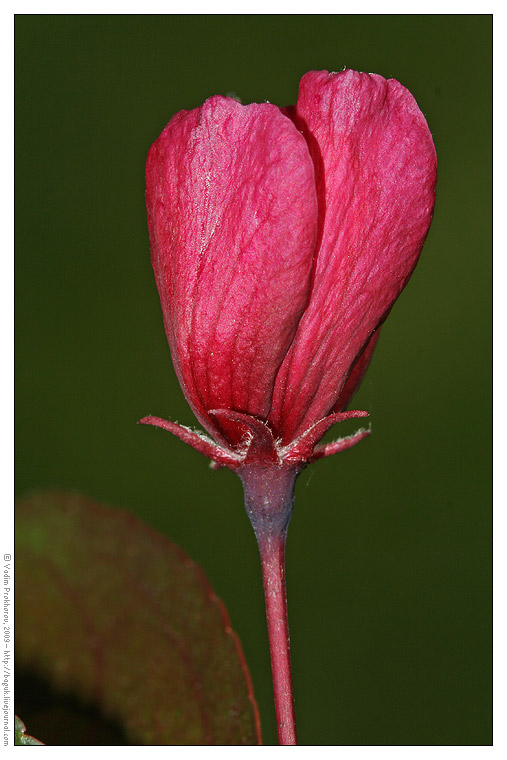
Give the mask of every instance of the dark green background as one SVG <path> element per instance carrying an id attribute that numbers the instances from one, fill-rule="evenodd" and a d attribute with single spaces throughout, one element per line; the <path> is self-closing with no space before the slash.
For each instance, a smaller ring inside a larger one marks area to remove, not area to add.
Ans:
<path id="1" fill-rule="evenodd" d="M 16 18 L 16 413 L 17 493 L 39 486 L 69 487 L 134 512 L 182 545 L 203 567 L 228 608 L 251 669 L 267 745 L 276 741 L 259 565 L 253 534 L 243 509 L 240 481 L 229 471 L 211 472 L 205 459 L 165 432 L 136 425 L 136 420 L 151 413 L 192 425 L 194 420 L 174 377 L 151 267 L 144 206 L 144 161 L 149 146 L 176 110 L 196 108 L 211 94 L 234 92 L 245 102 L 268 100 L 283 106 L 296 100 L 299 77 L 307 70 L 353 68 L 397 78 L 413 92 L 432 129 L 439 159 L 436 213 L 418 268 L 385 325 L 373 363 L 353 406 L 372 411 L 373 436 L 352 450 L 312 466 L 300 478 L 288 546 L 288 588 L 297 720 L 301 744 L 488 744 L 491 740 L 490 608 L 491 498 L 490 482 L 491 94 L 491 16 L 39 16 Z M 358 424 L 348 423 L 339 432 L 352 432 Z"/>

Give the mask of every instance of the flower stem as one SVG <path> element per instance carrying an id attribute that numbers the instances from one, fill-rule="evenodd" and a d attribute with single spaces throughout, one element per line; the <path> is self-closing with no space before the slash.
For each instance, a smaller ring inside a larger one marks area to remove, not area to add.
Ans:
<path id="1" fill-rule="evenodd" d="M 241 473 L 245 494 L 245 506 L 255 532 L 260 552 L 264 589 L 273 683 L 274 698 L 279 745 L 297 745 L 296 736 L 290 658 L 290 649 L 285 580 L 285 548 L 288 525 L 292 514 L 294 485 L 299 470 L 290 468 L 252 467 L 245 468 Z"/>
<path id="2" fill-rule="evenodd" d="M 260 549 L 271 660 L 274 696 L 279 745 L 296 745 L 296 734 L 291 673 L 289 633 L 287 611 L 285 577 L 285 536 L 279 540 L 267 541 Z"/>

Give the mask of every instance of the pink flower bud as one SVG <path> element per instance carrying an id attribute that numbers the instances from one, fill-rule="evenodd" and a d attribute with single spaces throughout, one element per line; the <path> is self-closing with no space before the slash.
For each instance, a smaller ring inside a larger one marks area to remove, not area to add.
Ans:
<path id="1" fill-rule="evenodd" d="M 197 109 L 176 114 L 150 149 L 146 169 L 146 198 L 153 265 L 172 357 L 183 391 L 197 418 L 213 438 L 152 416 L 141 420 L 170 430 L 221 465 L 237 468 L 260 459 L 303 463 L 350 446 L 366 435 L 367 431 L 320 448 L 315 445 L 331 425 L 350 416 L 367 416 L 366 412 L 344 412 L 367 369 L 382 324 L 415 267 L 431 221 L 435 195 L 436 155 L 429 128 L 411 93 L 395 80 L 348 70 L 339 73 L 309 72 L 301 80 L 297 105 L 282 110 L 270 103 L 242 105 L 232 98 L 214 96 Z"/>

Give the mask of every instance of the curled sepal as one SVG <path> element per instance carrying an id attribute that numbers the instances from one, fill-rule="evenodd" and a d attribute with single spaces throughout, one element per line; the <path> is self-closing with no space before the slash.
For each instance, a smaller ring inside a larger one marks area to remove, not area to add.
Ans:
<path id="1" fill-rule="evenodd" d="M 148 416 L 139 420 L 139 424 L 146 424 L 156 426 L 168 431 L 220 466 L 227 466 L 233 468 L 237 467 L 241 462 L 241 457 L 236 452 L 227 450 L 218 445 L 209 437 L 202 432 L 193 430 L 185 426 L 160 418 L 152 416 Z"/>
<path id="2" fill-rule="evenodd" d="M 252 463 L 280 463 L 275 439 L 269 426 L 262 420 L 251 415 L 227 409 L 209 410 L 208 414 L 213 415 L 221 426 L 228 425 L 229 436 L 233 425 L 234 429 L 235 438 L 241 436 L 240 452 L 242 465 L 248 465 Z"/>
<path id="3" fill-rule="evenodd" d="M 371 430 L 367 429 L 360 429 L 355 433 L 346 437 L 340 438 L 332 442 L 326 444 L 322 444 L 316 447 L 307 462 L 312 462 L 318 459 L 338 453 L 354 446 L 366 437 L 370 435 Z"/>
<path id="4" fill-rule="evenodd" d="M 334 413 L 320 420 L 309 428 L 298 438 L 281 451 L 281 456 L 285 462 L 308 462 L 340 451 L 350 447 L 369 434 L 369 430 L 365 433 L 361 429 L 358 433 L 329 444 L 325 444 L 316 448 L 314 447 L 331 426 L 337 423 L 349 419 L 366 417 L 370 415 L 367 411 L 353 410 L 345 412 Z M 341 448 L 338 446 L 332 450 L 326 450 L 336 444 L 344 444 Z M 352 440 L 359 434 L 358 440 Z"/>

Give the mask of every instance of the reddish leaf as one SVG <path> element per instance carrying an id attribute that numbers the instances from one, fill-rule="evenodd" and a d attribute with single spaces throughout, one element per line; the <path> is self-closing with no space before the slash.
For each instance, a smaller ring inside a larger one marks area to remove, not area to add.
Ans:
<path id="1" fill-rule="evenodd" d="M 39 741 L 32 736 L 26 733 L 26 726 L 16 714 L 15 719 L 15 730 L 14 734 L 15 738 L 14 744 L 17 746 L 25 745 L 29 745 L 33 746 L 38 745 L 43 745 L 43 743 Z"/>
<path id="2" fill-rule="evenodd" d="M 260 743 L 259 719 L 249 675 L 237 635 L 232 630 L 223 604 L 215 595 L 201 569 L 177 547 L 129 513 L 97 505 L 77 494 L 37 493 L 17 504 L 16 555 L 16 652 L 21 665 L 35 669 L 61 689 L 70 690 L 88 702 L 99 706 L 106 716 L 121 723 L 132 743 L 195 745 L 247 745 Z"/>

